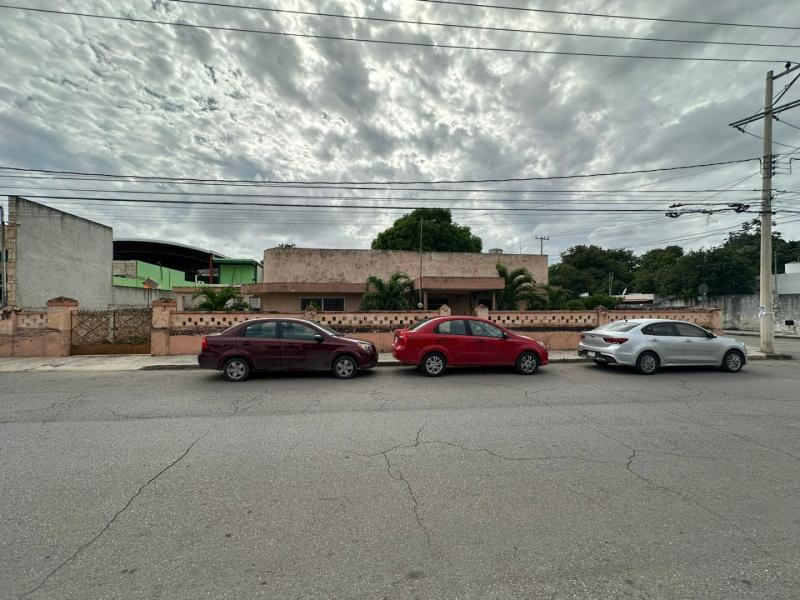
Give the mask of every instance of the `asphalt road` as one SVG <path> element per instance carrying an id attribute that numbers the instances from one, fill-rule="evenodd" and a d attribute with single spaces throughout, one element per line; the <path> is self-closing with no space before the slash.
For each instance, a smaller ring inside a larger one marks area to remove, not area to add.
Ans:
<path id="1" fill-rule="evenodd" d="M 326 375 L 262 377 L 242 384 L 228 384 L 210 372 L 0 373 L 0 597 L 36 599 L 365 598 L 373 599 L 606 598 L 788 599 L 800 597 L 800 383 L 796 361 L 763 361 L 735 375 L 700 369 L 663 372 L 652 377 L 582 364 L 550 365 L 531 378 L 502 370 L 458 372 L 433 381 L 405 368 L 385 368 L 350 381 L 335 381 Z"/>

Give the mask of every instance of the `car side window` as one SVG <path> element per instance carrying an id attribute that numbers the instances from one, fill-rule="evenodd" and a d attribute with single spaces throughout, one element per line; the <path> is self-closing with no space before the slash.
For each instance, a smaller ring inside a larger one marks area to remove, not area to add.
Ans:
<path id="1" fill-rule="evenodd" d="M 244 333 L 244 337 L 257 338 L 277 338 L 277 322 L 273 321 L 256 323 L 246 326 Z"/>
<path id="2" fill-rule="evenodd" d="M 312 328 L 300 323 L 283 321 L 282 324 L 282 338 L 285 339 L 311 341 L 313 341 L 318 332 Z"/>
<path id="3" fill-rule="evenodd" d="M 696 326 L 686 323 L 679 323 L 675 323 L 675 324 L 680 336 L 684 337 L 707 338 L 708 336 L 706 332 L 702 329 Z"/>
<path id="4" fill-rule="evenodd" d="M 648 325 L 642 329 L 642 333 L 646 335 L 661 336 L 668 336 L 673 337 L 678 335 L 673 323 L 665 322 L 659 322 Z"/>
<path id="5" fill-rule="evenodd" d="M 466 326 L 464 320 L 450 320 L 448 321 L 440 322 L 435 329 L 435 333 L 439 334 L 456 335 L 467 335 Z"/>
<path id="6" fill-rule="evenodd" d="M 470 327 L 473 335 L 482 337 L 503 338 L 503 332 L 497 327 L 488 323 L 485 323 L 481 321 L 470 321 Z"/>

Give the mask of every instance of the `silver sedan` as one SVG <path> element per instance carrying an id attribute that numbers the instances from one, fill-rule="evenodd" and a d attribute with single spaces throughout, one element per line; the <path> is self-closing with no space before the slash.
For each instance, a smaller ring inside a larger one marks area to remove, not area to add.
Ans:
<path id="1" fill-rule="evenodd" d="M 627 321 L 616 321 L 582 333 L 577 354 L 601 365 L 616 364 L 632 366 L 641 374 L 654 374 L 661 366 L 713 365 L 729 372 L 739 372 L 747 360 L 746 346 L 742 343 L 730 337 L 719 336 L 694 324 L 682 321 L 651 319 L 639 319 Z"/>

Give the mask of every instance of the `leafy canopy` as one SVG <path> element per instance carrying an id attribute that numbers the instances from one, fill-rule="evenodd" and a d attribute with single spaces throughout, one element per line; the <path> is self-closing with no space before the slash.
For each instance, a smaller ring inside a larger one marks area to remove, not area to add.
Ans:
<path id="1" fill-rule="evenodd" d="M 372 243 L 372 249 L 381 250 L 410 250 L 415 251 L 420 249 L 420 221 L 422 221 L 421 245 L 423 251 L 470 252 L 480 252 L 482 248 L 482 242 L 480 238 L 472 234 L 470 228 L 466 226 L 460 226 L 452 221 L 452 215 L 450 209 L 432 208 L 420 208 L 396 220 L 392 226 L 378 234 Z"/>
<path id="2" fill-rule="evenodd" d="M 360 310 L 365 311 L 377 310 L 398 311 L 409 310 L 412 305 L 412 282 L 406 273 L 396 272 L 386 281 L 374 275 L 369 276 L 366 281 L 367 292 L 363 295 L 360 305 Z"/>
<path id="3" fill-rule="evenodd" d="M 229 286 L 220 288 L 212 287 L 205 287 L 198 290 L 193 294 L 193 298 L 204 298 L 196 307 L 199 311 L 249 311 L 250 307 L 237 287 Z"/>

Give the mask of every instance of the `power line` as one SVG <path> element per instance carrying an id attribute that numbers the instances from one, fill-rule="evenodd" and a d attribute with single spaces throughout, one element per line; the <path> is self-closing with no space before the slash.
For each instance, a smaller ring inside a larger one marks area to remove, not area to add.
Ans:
<path id="1" fill-rule="evenodd" d="M 175 182 L 167 180 L 141 181 L 129 181 L 122 176 L 116 179 L 110 178 L 49 175 L 45 176 L 4 174 L 0 173 L 0 178 L 13 179 L 20 181 L 32 180 L 97 182 L 162 185 L 186 185 L 254 188 L 281 189 L 343 190 L 424 192 L 449 193 L 478 193 L 537 194 L 589 194 L 604 195 L 626 193 L 664 194 L 681 193 L 703 193 L 721 191 L 716 189 L 674 189 L 648 190 L 636 188 L 616 189 L 534 189 L 530 190 L 508 189 L 463 188 L 399 187 L 374 186 L 352 186 L 301 184 L 282 184 L 266 183 L 261 185 L 257 182 L 237 182 L 227 183 L 223 181 L 191 182 L 187 181 Z M 760 191 L 754 188 L 725 190 L 734 193 Z M 698 173 L 677 178 L 696 177 L 706 173 Z M 659 181 L 643 185 L 656 185 Z M 115 190 L 103 190 L 111 192 Z"/>
<path id="2" fill-rule="evenodd" d="M 674 23 L 723 26 L 768 29 L 800 30 L 800 26 L 784 26 L 727 22 L 647 17 L 600 13 L 596 13 L 556 10 L 476 3 L 453 0 L 418 0 L 416 1 L 434 4 L 464 6 L 478 8 L 496 9 L 540 13 L 580 16 L 602 18 L 630 20 Z"/>
<path id="3" fill-rule="evenodd" d="M 126 22 L 208 30 L 299 38 L 362 43 L 455 50 L 483 51 L 516 54 L 535 55 L 557 55 L 583 57 L 617 58 L 651 60 L 685 61 L 739 63 L 760 63 L 769 64 L 786 62 L 779 59 L 760 59 L 676 56 L 601 53 L 509 48 L 431 43 L 328 35 L 239 28 L 160 20 L 144 19 L 68 11 L 62 11 L 0 4 L 0 9 L 16 10 L 53 15 L 70 16 Z"/>
<path id="4" fill-rule="evenodd" d="M 798 44 L 777 44 L 746 42 L 738 42 L 649 37 L 581 33 L 532 29 L 523 29 L 430 21 L 414 20 L 323 12 L 296 10 L 208 1 L 194 0 L 168 0 L 175 3 L 236 9 L 283 14 L 288 14 L 361 21 L 459 29 L 499 32 L 575 37 L 602 39 L 672 43 L 701 44 L 735 46 L 767 47 L 788 48 L 800 48 Z"/>
<path id="5" fill-rule="evenodd" d="M 800 126 L 795 125 L 786 121 L 785 119 L 774 117 L 776 121 L 783 124 L 798 130 L 800 130 Z M 776 142 L 775 142 L 773 143 L 778 143 Z"/>
<path id="6" fill-rule="evenodd" d="M 87 193 L 102 193 L 167 196 L 256 198 L 275 198 L 297 200 L 350 200 L 379 201 L 407 201 L 435 203 L 440 202 L 491 203 L 504 203 L 569 202 L 579 204 L 617 204 L 623 201 L 627 203 L 660 203 L 669 202 L 680 198 L 666 196 L 641 198 L 623 197 L 623 200 L 597 200 L 582 198 L 527 198 L 480 198 L 476 199 L 460 197 L 425 197 L 403 196 L 317 195 L 271 194 L 248 194 L 224 192 L 201 192 L 113 189 L 91 188 L 74 188 L 6 185 L 1 187 L 7 189 Z M 727 198 L 727 201 L 742 200 L 756 200 L 752 197 Z M 25 192 L 2 192 L 0 195 L 25 195 Z M 605 194 L 600 198 L 606 198 Z"/>
<path id="7" fill-rule="evenodd" d="M 216 179 L 181 178 L 158 176 L 128 175 L 96 173 L 74 171 L 38 169 L 4 166 L 0 166 L 0 170 L 19 172 L 67 175 L 89 176 L 124 179 L 142 181 L 156 181 L 160 183 L 195 182 L 255 183 L 262 184 L 295 184 L 336 186 L 345 185 L 392 185 L 489 183 L 560 180 L 641 174 L 711 167 L 721 165 L 739 164 L 754 161 L 761 161 L 760 156 L 741 159 L 686 165 L 656 168 L 581 174 L 508 178 L 467 179 L 455 180 L 367 181 L 308 181 Z"/>
<path id="8" fill-rule="evenodd" d="M 45 195 L 26 195 L 25 198 L 30 198 L 60 200 L 74 200 L 108 202 L 125 202 L 157 204 L 235 206 L 269 207 L 314 208 L 368 208 L 384 210 L 414 210 L 422 207 L 416 206 L 356 205 L 344 204 L 299 204 L 209 201 L 149 199 L 71 196 Z M 462 211 L 511 212 L 617 212 L 664 212 L 659 209 L 636 209 L 614 208 L 589 209 L 547 208 L 513 207 L 460 207 L 454 210 Z"/>

